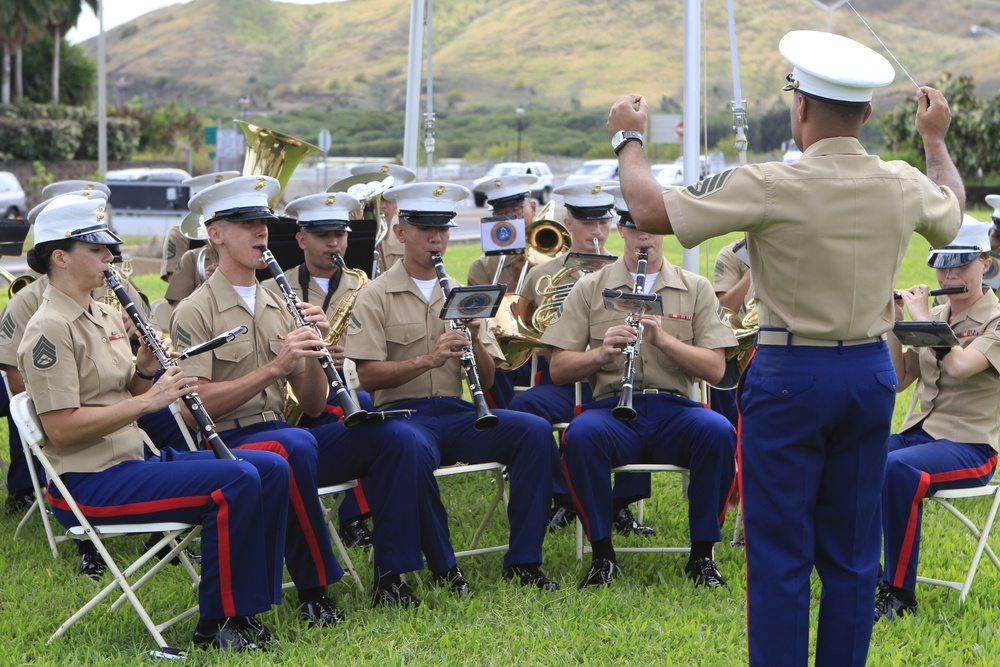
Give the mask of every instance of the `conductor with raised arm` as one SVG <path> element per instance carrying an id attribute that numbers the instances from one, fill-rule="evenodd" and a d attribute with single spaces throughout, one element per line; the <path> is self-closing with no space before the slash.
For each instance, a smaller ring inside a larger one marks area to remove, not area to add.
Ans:
<path id="1" fill-rule="evenodd" d="M 810 575 L 815 565 L 822 583 L 815 661 L 818 666 L 864 665 L 873 623 L 871 611 L 881 543 L 879 508 L 897 380 L 885 339 L 894 319 L 892 293 L 911 234 L 916 231 L 935 247 L 947 245 L 959 230 L 966 193 L 944 142 L 951 118 L 947 102 L 939 90 L 919 88 L 916 124 L 926 150 L 927 176 L 904 162 L 887 162 L 866 153 L 859 140 L 862 126 L 872 114 L 872 90 L 891 84 L 895 70 L 885 58 L 853 40 L 827 33 L 795 30 L 782 38 L 778 48 L 792 66 L 785 88 L 792 95 L 790 117 L 793 138 L 805 153 L 795 164 L 756 163 L 711 176 L 697 184 L 664 192 L 649 171 L 640 140 L 649 109 L 642 95 L 625 95 L 612 107 L 607 125 L 620 161 L 622 190 L 640 230 L 675 234 L 686 248 L 734 230 L 746 232 L 760 325 L 757 351 L 741 379 L 738 401 L 741 423 L 738 450 L 746 535 L 748 640 L 750 665 L 805 665 L 809 654 Z"/>

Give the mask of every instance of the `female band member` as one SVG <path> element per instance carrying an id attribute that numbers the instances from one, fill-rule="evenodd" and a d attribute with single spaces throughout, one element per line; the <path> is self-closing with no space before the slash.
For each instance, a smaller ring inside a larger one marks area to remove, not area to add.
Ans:
<path id="1" fill-rule="evenodd" d="M 142 346 L 134 362 L 121 316 L 115 309 L 92 299 L 89 291 L 103 284 L 112 260 L 112 249 L 122 241 L 104 225 L 105 200 L 66 195 L 53 201 L 36 217 L 34 247 L 27 256 L 30 267 L 50 277 L 41 306 L 28 323 L 18 353 L 18 364 L 49 442 L 45 452 L 80 507 L 92 520 L 104 523 L 132 523 L 138 519 L 176 521 L 202 525 L 202 575 L 199 592 L 200 620 L 194 634 L 194 644 L 236 651 L 256 649 L 270 639 L 269 631 L 254 617 L 280 600 L 280 578 L 289 476 L 287 464 L 280 456 L 265 452 L 240 452 L 242 460 L 218 461 L 211 452 L 159 452 L 135 423 L 136 419 L 166 406 L 194 388 L 194 378 L 186 377 L 178 366 L 169 368 L 154 386 L 151 381 L 159 365 L 152 349 Z M 50 503 L 58 520 L 68 526 L 76 524 L 72 513 L 54 486 L 49 489 Z"/>

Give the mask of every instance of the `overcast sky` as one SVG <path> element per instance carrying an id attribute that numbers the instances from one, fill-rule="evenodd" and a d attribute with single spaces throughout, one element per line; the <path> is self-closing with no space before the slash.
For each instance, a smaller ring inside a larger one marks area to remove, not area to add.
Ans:
<path id="1" fill-rule="evenodd" d="M 103 0 L 104 10 L 104 26 L 106 31 L 132 20 L 140 16 L 160 8 L 177 4 L 186 4 L 192 0 Z M 67 40 L 72 43 L 79 43 L 97 35 L 99 30 L 99 26 L 97 18 L 93 11 L 85 4 L 76 28 L 67 33 Z M 279 0 L 283 2 L 298 4 L 317 4 L 325 2 L 335 2 L 344 0 Z"/>

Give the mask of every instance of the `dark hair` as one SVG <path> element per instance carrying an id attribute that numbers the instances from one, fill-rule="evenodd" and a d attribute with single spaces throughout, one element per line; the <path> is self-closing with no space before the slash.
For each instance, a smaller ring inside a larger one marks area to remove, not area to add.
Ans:
<path id="1" fill-rule="evenodd" d="M 71 251 L 79 241 L 71 238 L 44 242 L 36 246 L 29 250 L 26 256 L 26 260 L 29 268 L 36 272 L 47 275 L 49 271 L 52 253 L 57 250 Z"/>
<path id="2" fill-rule="evenodd" d="M 813 101 L 813 108 L 827 120 L 850 125 L 859 124 L 863 121 L 869 102 L 850 102 L 828 99 L 800 91 L 795 91 Z"/>

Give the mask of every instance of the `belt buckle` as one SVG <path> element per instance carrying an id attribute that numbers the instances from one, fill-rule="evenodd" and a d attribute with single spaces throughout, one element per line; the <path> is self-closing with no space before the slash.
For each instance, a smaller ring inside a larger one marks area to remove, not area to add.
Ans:
<path id="1" fill-rule="evenodd" d="M 276 412 L 269 410 L 261 413 L 262 420 L 265 422 L 274 421 L 278 419 Z"/>
<path id="2" fill-rule="evenodd" d="M 656 395 L 660 393 L 659 389 L 652 388 L 654 389 L 643 389 L 641 393 L 645 395 Z"/>

